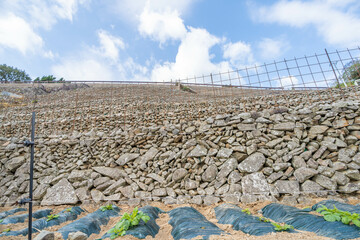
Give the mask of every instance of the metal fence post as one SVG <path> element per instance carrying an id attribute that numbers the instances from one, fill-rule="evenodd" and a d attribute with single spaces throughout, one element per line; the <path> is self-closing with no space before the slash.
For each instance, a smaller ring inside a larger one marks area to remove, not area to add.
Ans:
<path id="1" fill-rule="evenodd" d="M 31 141 L 26 140 L 24 143 L 25 146 L 30 147 L 31 152 L 30 155 L 30 174 L 29 193 L 29 198 L 27 199 L 22 200 L 22 203 L 29 203 L 29 212 L 28 231 L 28 239 L 31 240 L 32 238 L 32 211 L 33 191 L 33 174 L 34 154 L 34 145 L 35 125 L 35 112 L 32 112 L 31 129 Z"/>
<path id="2" fill-rule="evenodd" d="M 334 74 L 339 87 L 340 89 L 341 87 L 341 86 L 337 76 L 331 60 L 328 53 L 326 48 L 325 47 L 325 52 L 329 61 L 329 62 Z"/>

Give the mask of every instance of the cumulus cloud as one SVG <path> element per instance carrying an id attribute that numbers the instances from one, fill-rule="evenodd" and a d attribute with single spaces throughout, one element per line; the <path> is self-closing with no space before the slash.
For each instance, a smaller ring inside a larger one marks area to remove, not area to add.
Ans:
<path id="1" fill-rule="evenodd" d="M 125 44 L 120 37 L 117 37 L 106 31 L 101 29 L 96 32 L 98 38 L 99 44 L 95 46 L 86 46 L 73 55 L 63 58 L 60 63 L 52 66 L 52 73 L 58 77 L 63 77 L 68 80 L 95 80 L 106 80 L 110 81 L 114 80 L 135 79 L 139 78 L 143 80 L 148 71 L 147 67 L 138 64 L 130 57 L 125 56 Z"/>
<path id="2" fill-rule="evenodd" d="M 251 63 L 254 61 L 252 51 L 250 44 L 249 44 L 239 41 L 240 42 L 232 43 L 228 43 L 223 46 L 223 56 L 225 59 L 229 59 L 232 65 L 237 66 L 245 65 L 246 64 Z"/>
<path id="3" fill-rule="evenodd" d="M 276 87 L 280 87 L 286 89 L 292 89 L 294 87 L 298 87 L 299 81 L 296 77 L 289 75 L 291 76 L 285 76 L 281 78 L 282 79 L 276 81 Z"/>
<path id="4" fill-rule="evenodd" d="M 90 0 L 53 0 L 49 1 L 35 0 L 4 0 L 0 2 L 0 46 L 14 49 L 19 51 L 23 54 L 32 53 L 36 53 L 50 59 L 54 58 L 55 54 L 48 50 L 45 50 L 45 45 L 44 41 L 38 33 L 38 29 L 41 28 L 48 30 L 60 19 L 66 19 L 72 21 L 73 15 L 77 12 L 78 6 L 86 4 Z"/>
<path id="5" fill-rule="evenodd" d="M 25 54 L 29 52 L 33 52 L 42 48 L 43 44 L 43 39 L 39 35 L 35 33 L 31 26 L 23 19 L 19 17 L 14 15 L 13 12 L 5 15 L 0 16 L 0 45 L 9 48 L 15 49 L 19 51 L 23 54 Z"/>
<path id="6" fill-rule="evenodd" d="M 141 14 L 139 19 L 140 21 L 138 28 L 139 32 L 144 36 L 148 36 L 154 40 L 158 41 L 162 44 L 171 39 L 176 40 L 181 39 L 185 36 L 187 31 L 183 23 L 183 20 L 181 19 L 177 10 L 173 10 L 167 9 L 163 12 L 159 12 L 151 11 L 147 6 Z"/>
<path id="7" fill-rule="evenodd" d="M 119 55 L 119 49 L 124 49 L 125 45 L 122 39 L 118 37 L 112 35 L 107 32 L 108 31 L 103 30 L 99 30 L 97 35 L 98 35 L 100 46 L 100 47 L 96 50 L 101 52 L 99 53 L 104 57 L 106 57 L 112 60 L 112 61 L 116 61 L 118 59 Z"/>
<path id="8" fill-rule="evenodd" d="M 282 39 L 280 40 L 268 38 L 263 38 L 258 44 L 258 48 L 260 52 L 260 55 L 263 60 L 266 60 L 275 59 L 281 56 L 289 49 L 289 45 L 287 41 Z"/>
<path id="9" fill-rule="evenodd" d="M 166 62 L 161 65 L 157 65 L 153 68 L 151 79 L 158 81 L 168 81 L 172 79 L 184 78 L 195 75 L 200 76 L 201 74 L 222 71 L 226 71 L 230 69 L 230 66 L 228 62 L 212 63 L 212 57 L 209 51 L 215 45 L 220 43 L 222 41 L 217 37 L 212 35 L 204 29 L 189 27 L 189 31 L 179 46 L 175 61 L 176 62 Z"/>
<path id="10" fill-rule="evenodd" d="M 296 0 L 292 1 L 288 0 L 281 0 L 270 6 L 264 6 L 252 11 L 254 19 L 264 22 L 277 23 L 294 27 L 300 28 L 308 26 L 314 26 L 320 36 L 322 36 L 325 41 L 330 44 L 343 47 L 352 47 L 357 46 L 360 40 L 360 32 L 354 29 L 360 29 L 360 18 L 358 12 L 359 7 L 357 1 L 353 0 L 340 1 L 330 0 L 322 0 L 302 1 Z"/>

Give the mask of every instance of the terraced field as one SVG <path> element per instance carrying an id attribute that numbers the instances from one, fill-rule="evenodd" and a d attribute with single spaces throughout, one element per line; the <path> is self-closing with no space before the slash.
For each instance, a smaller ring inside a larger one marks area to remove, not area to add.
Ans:
<path id="1" fill-rule="evenodd" d="M 324 205 L 330 209 L 335 207 L 340 210 L 360 214 L 360 201 L 355 200 L 345 203 L 333 200 L 323 200 L 317 199 L 315 204 L 311 206 L 297 205 L 296 207 L 275 203 L 266 202 L 249 204 L 223 204 L 209 206 L 185 205 L 169 205 L 153 202 L 139 208 L 139 210 L 148 215 L 150 219 L 146 224 L 141 220 L 139 225 L 128 230 L 125 235 L 117 239 L 226 239 L 334 239 L 360 239 L 360 228 L 352 224 L 347 225 L 339 221 L 331 222 L 326 221 L 316 210 Z M 111 234 L 107 233 L 120 221 L 123 214 L 132 211 L 133 206 L 125 205 L 112 205 L 112 209 L 102 211 L 100 205 L 83 205 L 77 206 L 35 207 L 33 217 L 34 236 L 38 235 L 38 230 L 46 230 L 54 233 L 56 239 L 73 239 L 71 234 L 75 232 L 81 232 L 85 234 L 87 239 L 110 239 Z M 0 231 L 11 230 L 1 234 L 0 239 L 25 239 L 27 234 L 27 209 L 9 207 L 0 209 Z M 284 223 L 295 227 L 284 231 L 276 231 L 273 223 Z M 47 221 L 49 214 L 60 215 L 55 219 Z"/>

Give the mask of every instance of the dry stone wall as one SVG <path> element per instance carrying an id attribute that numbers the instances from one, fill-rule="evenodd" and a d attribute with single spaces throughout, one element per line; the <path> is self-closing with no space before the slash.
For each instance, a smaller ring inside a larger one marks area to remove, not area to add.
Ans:
<path id="1" fill-rule="evenodd" d="M 187 121 L 186 119 L 166 119 L 142 126 L 124 129 L 118 127 L 106 132 L 94 128 L 86 132 L 61 135 L 38 136 L 35 149 L 34 200 L 43 205 L 52 205 L 84 203 L 106 201 L 128 201 L 132 203 L 149 200 L 160 201 L 167 203 L 181 203 L 212 204 L 220 201 L 237 202 L 250 202 L 258 200 L 280 200 L 294 203 L 302 201 L 308 196 L 323 196 L 341 194 L 356 194 L 360 189 L 360 155 L 359 151 L 360 137 L 360 102 L 357 98 L 339 99 L 335 101 L 320 101 L 288 107 L 279 107 L 253 112 L 234 111 L 230 113 L 215 114 Z M 12 203 L 27 196 L 29 180 L 29 150 L 19 143 L 25 139 L 1 137 L 0 142 L 0 201 L 2 205 Z"/>

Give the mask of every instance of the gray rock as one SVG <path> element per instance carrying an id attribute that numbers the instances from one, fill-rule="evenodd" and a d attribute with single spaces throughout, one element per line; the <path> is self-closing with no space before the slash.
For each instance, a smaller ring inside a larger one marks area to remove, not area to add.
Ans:
<path id="1" fill-rule="evenodd" d="M 319 173 L 318 172 L 318 171 L 311 168 L 310 168 L 303 167 L 299 168 L 294 171 L 294 175 L 297 180 L 301 183 L 302 183 L 309 179 Z"/>
<path id="2" fill-rule="evenodd" d="M 235 183 L 239 182 L 242 178 L 241 174 L 236 170 L 232 172 L 231 172 L 228 177 L 228 183 L 232 184 Z"/>
<path id="3" fill-rule="evenodd" d="M 209 165 L 205 171 L 202 176 L 202 180 L 205 182 L 210 182 L 214 180 L 216 178 L 218 171 L 217 167 L 215 165 L 211 165 L 210 167 Z"/>
<path id="4" fill-rule="evenodd" d="M 229 174 L 237 168 L 238 163 L 236 159 L 232 158 L 231 158 L 225 162 L 221 167 L 220 171 L 217 176 L 218 179 L 226 178 Z"/>
<path id="5" fill-rule="evenodd" d="M 153 179 L 161 184 L 165 184 L 166 183 L 165 179 L 161 176 L 158 176 L 160 175 L 153 173 L 151 173 L 146 176 L 149 177 Z"/>
<path id="6" fill-rule="evenodd" d="M 197 188 L 197 184 L 196 181 L 192 180 L 188 178 L 185 180 L 185 189 L 188 190 L 196 189 Z"/>
<path id="7" fill-rule="evenodd" d="M 255 124 L 238 124 L 237 126 L 240 131 L 252 131 L 256 129 L 255 126 Z"/>
<path id="8" fill-rule="evenodd" d="M 172 180 L 175 182 L 177 182 L 181 180 L 187 175 L 188 171 L 186 169 L 182 168 L 175 170 L 172 176 Z"/>
<path id="9" fill-rule="evenodd" d="M 302 157 L 298 156 L 294 156 L 292 162 L 292 166 L 296 169 L 303 167 L 306 167 L 307 166 L 306 163 Z"/>
<path id="10" fill-rule="evenodd" d="M 331 179 L 337 183 L 338 185 L 343 186 L 347 184 L 350 180 L 344 173 L 340 172 L 335 172 Z"/>
<path id="11" fill-rule="evenodd" d="M 293 131 L 295 128 L 295 123 L 293 122 L 286 122 L 284 123 L 279 123 L 274 125 L 274 130 L 285 131 Z"/>
<path id="12" fill-rule="evenodd" d="M 54 232 L 50 232 L 45 230 L 41 231 L 34 239 L 35 240 L 54 240 L 55 238 Z"/>
<path id="13" fill-rule="evenodd" d="M 205 206 L 206 205 L 210 205 L 215 204 L 219 202 L 220 202 L 220 198 L 219 197 L 211 196 L 205 196 L 203 200 Z"/>
<path id="14" fill-rule="evenodd" d="M 128 186 L 120 188 L 120 192 L 127 198 L 129 199 L 134 197 L 134 192 L 131 186 Z"/>
<path id="15" fill-rule="evenodd" d="M 165 188 L 156 188 L 158 189 L 154 189 L 152 192 L 152 196 L 161 197 L 163 197 L 167 195 L 167 192 Z"/>
<path id="16" fill-rule="evenodd" d="M 47 184 L 41 184 L 37 186 L 33 193 L 33 199 L 36 200 L 41 200 L 46 193 L 48 188 L 49 188 L 49 185 Z"/>
<path id="17" fill-rule="evenodd" d="M 359 183 L 355 183 L 351 182 L 353 183 L 348 183 L 344 186 L 340 186 L 339 189 L 340 189 L 342 193 L 347 193 L 347 194 L 356 192 L 360 190 L 360 188 Z"/>
<path id="18" fill-rule="evenodd" d="M 75 232 L 69 233 L 68 238 L 70 240 L 87 240 L 88 238 L 88 237 L 85 233 L 78 231 L 79 232 Z"/>
<path id="19" fill-rule="evenodd" d="M 7 170 L 13 172 L 23 164 L 25 163 L 25 157 L 23 156 L 20 156 L 13 158 L 6 163 L 5 166 Z"/>
<path id="20" fill-rule="evenodd" d="M 310 180 L 306 180 L 301 186 L 301 189 L 304 193 L 309 194 L 313 194 L 318 195 L 324 188 L 315 182 Z"/>
<path id="21" fill-rule="evenodd" d="M 254 172 L 256 173 L 249 174 L 243 177 L 241 181 L 241 185 L 242 187 L 243 193 L 254 194 L 263 194 L 270 193 L 270 189 L 269 185 L 266 180 L 264 175 L 263 174 L 259 172 Z"/>
<path id="22" fill-rule="evenodd" d="M 79 188 L 75 190 L 77 196 L 82 203 L 86 202 L 86 201 L 90 200 L 90 194 L 87 188 L 85 187 L 81 187 L 83 188 Z"/>
<path id="23" fill-rule="evenodd" d="M 68 181 L 67 179 L 63 178 L 56 184 L 52 187 L 48 189 L 46 194 L 41 203 L 41 205 L 60 205 L 71 204 L 75 204 L 78 202 L 78 198 L 73 187 Z"/>
<path id="24" fill-rule="evenodd" d="M 275 184 L 275 186 L 279 193 L 297 194 L 301 191 L 300 190 L 299 182 L 295 181 L 285 180 L 278 180 Z"/>
<path id="25" fill-rule="evenodd" d="M 240 172 L 252 173 L 261 170 L 266 160 L 264 155 L 261 153 L 257 152 L 251 155 L 238 165 L 238 168 Z"/>
<path id="26" fill-rule="evenodd" d="M 232 149 L 225 148 L 221 148 L 218 152 L 216 157 L 221 158 L 229 158 L 233 151 Z"/>
<path id="27" fill-rule="evenodd" d="M 117 168 L 105 167 L 93 167 L 92 169 L 97 172 L 105 176 L 107 176 L 113 179 L 118 180 L 121 178 L 126 177 L 127 177 L 127 175 L 125 171 Z"/>
<path id="28" fill-rule="evenodd" d="M 141 164 L 145 164 L 150 160 L 154 160 L 155 157 L 159 151 L 157 148 L 153 147 L 149 149 L 144 155 L 140 157 L 140 162 Z"/>
<path id="29" fill-rule="evenodd" d="M 332 190 L 336 190 L 337 186 L 336 182 L 333 181 L 329 178 L 325 176 L 321 175 L 318 175 L 314 177 L 314 181 L 320 185 L 321 186 L 327 189 Z"/>
<path id="30" fill-rule="evenodd" d="M 73 170 L 70 174 L 67 179 L 71 182 L 82 181 L 89 179 L 90 175 L 92 171 L 90 170 Z"/>
<path id="31" fill-rule="evenodd" d="M 338 153 L 338 160 L 345 163 L 350 163 L 352 161 L 351 157 L 356 153 L 351 149 L 340 149 L 340 151 Z"/>
<path id="32" fill-rule="evenodd" d="M 139 154 L 135 153 L 126 153 L 122 155 L 121 155 L 116 162 L 117 164 L 121 166 L 127 164 L 129 162 L 134 160 L 140 156 Z"/>
<path id="33" fill-rule="evenodd" d="M 273 148 L 279 144 L 283 142 L 283 139 L 281 138 L 277 138 L 279 139 L 275 139 L 266 143 L 266 146 L 272 149 Z"/>
<path id="34" fill-rule="evenodd" d="M 292 165 L 289 163 L 275 163 L 273 166 L 274 171 L 281 171 L 286 169 Z"/>
<path id="35" fill-rule="evenodd" d="M 100 191 L 96 189 L 92 189 L 90 193 L 92 198 L 95 203 L 100 203 L 100 202 L 105 200 L 105 198 L 104 194 Z"/>
<path id="36" fill-rule="evenodd" d="M 202 157 L 207 155 L 207 150 L 204 146 L 200 145 L 198 145 L 189 153 L 188 157 Z"/>
<path id="37" fill-rule="evenodd" d="M 328 126 L 320 125 L 315 125 L 317 126 L 312 126 L 309 131 L 309 135 L 312 136 L 317 136 L 317 135 L 325 133 L 328 129 L 329 128 Z"/>
<path id="38" fill-rule="evenodd" d="M 344 172 L 346 176 L 350 178 L 352 180 L 354 180 L 359 181 L 360 179 L 360 175 L 359 170 L 348 170 Z"/>
<path id="39" fill-rule="evenodd" d="M 284 173 L 282 172 L 274 172 L 276 173 L 272 173 L 267 179 L 268 183 L 272 183 L 284 176 Z"/>

